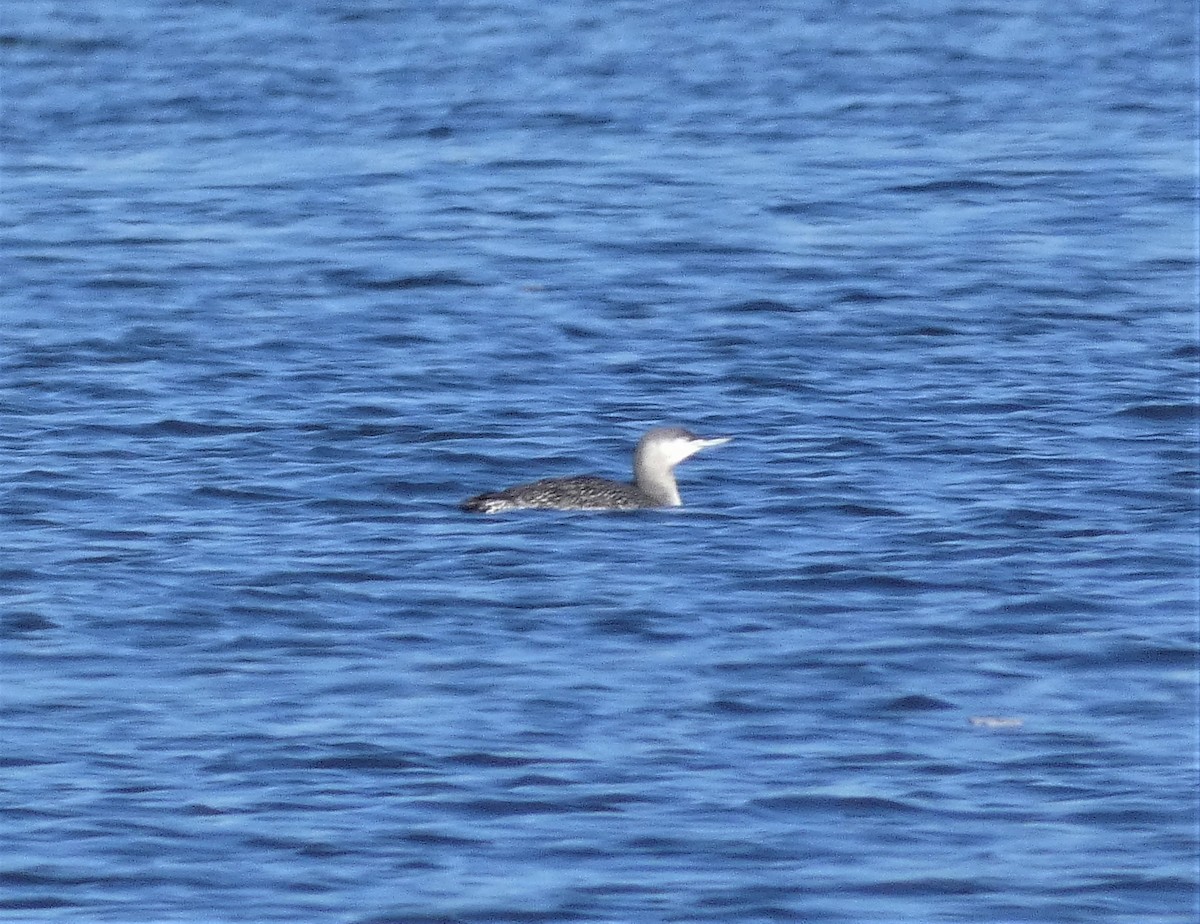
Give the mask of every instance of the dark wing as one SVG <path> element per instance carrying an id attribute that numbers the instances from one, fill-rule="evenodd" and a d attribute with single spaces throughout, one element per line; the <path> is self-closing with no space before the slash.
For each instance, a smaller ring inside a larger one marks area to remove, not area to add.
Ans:
<path id="1" fill-rule="evenodd" d="M 654 505 L 636 487 L 595 476 L 573 476 L 564 478 L 552 478 L 470 498 L 461 505 L 464 510 L 489 513 L 517 509 L 561 509 L 565 510 L 636 509 Z"/>

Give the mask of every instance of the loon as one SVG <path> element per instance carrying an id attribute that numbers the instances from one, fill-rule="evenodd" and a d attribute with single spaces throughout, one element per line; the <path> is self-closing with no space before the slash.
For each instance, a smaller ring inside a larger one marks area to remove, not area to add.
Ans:
<path id="1" fill-rule="evenodd" d="M 677 506 L 682 504 L 673 472 L 675 466 L 701 450 L 729 442 L 732 437 L 702 438 L 682 428 L 670 427 L 650 430 L 640 439 L 634 454 L 634 482 L 630 484 L 589 475 L 547 479 L 473 497 L 461 503 L 462 510 L 471 512 L 494 513 L 520 509 L 591 510 L 625 510 Z"/>

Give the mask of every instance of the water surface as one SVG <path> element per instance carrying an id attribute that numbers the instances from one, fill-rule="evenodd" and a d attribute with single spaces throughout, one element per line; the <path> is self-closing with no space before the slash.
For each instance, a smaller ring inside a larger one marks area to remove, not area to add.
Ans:
<path id="1" fill-rule="evenodd" d="M 16 2 L 0 16 L 3 92 L 0 494 L 0 648 L 5 736 L 0 908 L 9 921 L 655 922 L 1188 922 L 1197 911 L 1197 495 L 1194 32 L 1187 5 L 961 2 L 759 4 L 733 13 L 720 3 L 388 3 Z M 680 467 L 683 510 L 470 517 L 455 507 L 468 494 L 554 474 L 625 475 L 637 436 L 658 423 L 736 439 Z"/>

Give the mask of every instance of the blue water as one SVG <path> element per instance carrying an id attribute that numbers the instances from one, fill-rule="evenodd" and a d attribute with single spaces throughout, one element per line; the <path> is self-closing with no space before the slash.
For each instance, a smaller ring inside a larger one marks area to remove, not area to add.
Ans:
<path id="1" fill-rule="evenodd" d="M 1192 924 L 1197 908 L 1197 415 L 1194 4 L 947 0 L 890 4 L 492 2 L 8 0 L 0 13 L 2 132 L 0 286 L 0 705 L 0 915 L 5 921 L 106 922 L 1046 922 Z M 639 433 L 661 423 L 736 439 L 680 467 L 684 509 L 626 514 L 466 515 L 455 505 L 469 494 L 554 474 L 625 475 Z"/>

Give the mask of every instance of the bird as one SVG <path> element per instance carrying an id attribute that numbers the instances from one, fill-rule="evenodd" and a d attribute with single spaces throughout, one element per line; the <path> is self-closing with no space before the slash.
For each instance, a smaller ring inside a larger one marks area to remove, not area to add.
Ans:
<path id="1" fill-rule="evenodd" d="M 674 476 L 674 467 L 701 450 L 730 442 L 732 437 L 702 438 L 679 426 L 650 429 L 640 440 L 634 452 L 633 465 L 634 479 L 631 484 L 589 475 L 550 478 L 472 497 L 461 503 L 463 511 L 491 514 L 523 509 L 583 510 L 606 510 L 615 511 L 682 506 L 682 502 Z"/>

